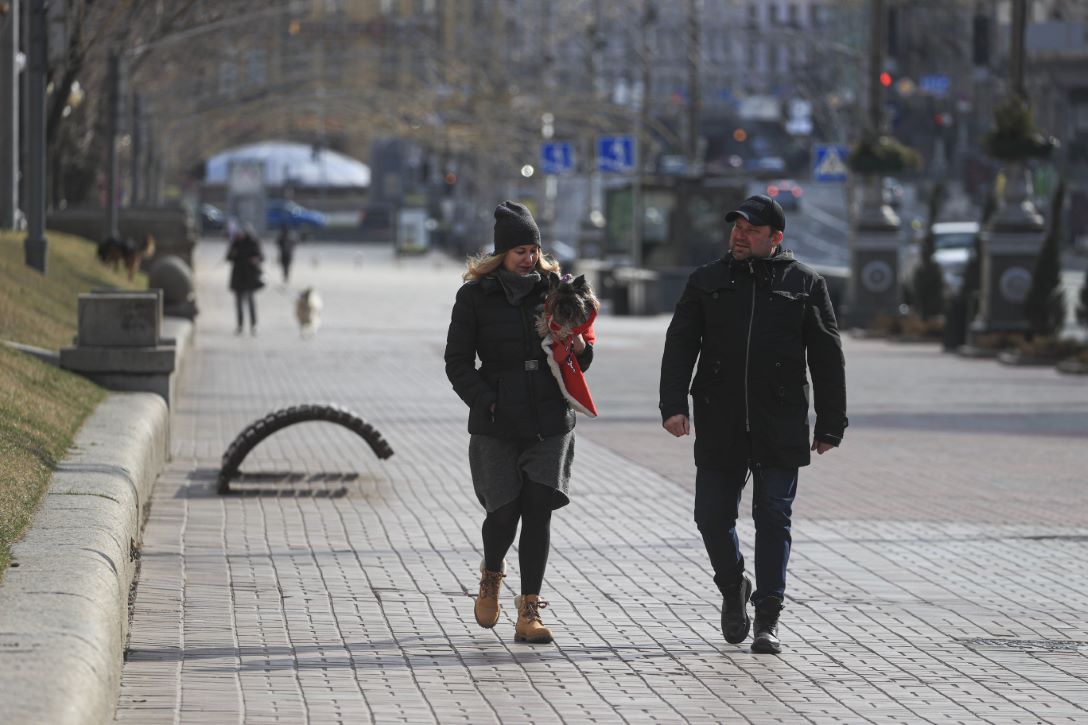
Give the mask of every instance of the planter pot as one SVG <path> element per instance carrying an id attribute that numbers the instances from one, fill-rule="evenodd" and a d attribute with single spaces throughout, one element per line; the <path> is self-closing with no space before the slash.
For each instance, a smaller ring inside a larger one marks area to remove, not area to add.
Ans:
<path id="1" fill-rule="evenodd" d="M 956 354 L 966 358 L 981 359 L 991 359 L 996 358 L 1004 351 L 996 349 L 980 347 L 968 344 L 963 345 L 956 349 Z"/>
<path id="2" fill-rule="evenodd" d="M 1006 365 L 1023 366 L 1052 366 L 1059 362 L 1057 358 L 1045 356 L 1039 356 L 1025 355 L 1017 351 L 1007 351 L 1000 353 L 997 357 L 999 362 Z"/>
<path id="3" fill-rule="evenodd" d="M 1074 358 L 1061 361 L 1056 366 L 1058 371 L 1066 374 L 1081 375 L 1088 375 L 1088 363 L 1087 363 Z"/>

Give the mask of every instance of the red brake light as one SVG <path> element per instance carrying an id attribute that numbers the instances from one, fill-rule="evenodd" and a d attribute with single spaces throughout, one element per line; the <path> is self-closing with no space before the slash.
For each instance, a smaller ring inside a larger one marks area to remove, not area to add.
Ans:
<path id="1" fill-rule="evenodd" d="M 778 187 L 774 185 L 767 186 L 767 192 L 769 196 L 774 197 L 778 195 L 779 191 Z"/>

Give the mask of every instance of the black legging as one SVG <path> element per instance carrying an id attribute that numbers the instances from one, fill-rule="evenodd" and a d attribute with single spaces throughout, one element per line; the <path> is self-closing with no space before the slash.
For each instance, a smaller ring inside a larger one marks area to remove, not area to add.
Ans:
<path id="1" fill-rule="evenodd" d="M 518 554 L 521 577 L 521 591 L 523 595 L 540 593 L 550 548 L 550 523 L 555 493 L 555 489 L 526 480 L 523 486 L 519 498 L 487 514 L 482 527 L 485 567 L 491 571 L 498 571 L 515 537 L 519 519 L 522 523 Z"/>
<path id="2" fill-rule="evenodd" d="M 243 317 L 244 304 L 248 304 L 250 323 L 251 329 L 256 327 L 257 322 L 256 315 L 256 308 L 253 290 L 235 290 L 236 311 L 237 327 L 239 331 L 243 329 L 244 315 Z"/>

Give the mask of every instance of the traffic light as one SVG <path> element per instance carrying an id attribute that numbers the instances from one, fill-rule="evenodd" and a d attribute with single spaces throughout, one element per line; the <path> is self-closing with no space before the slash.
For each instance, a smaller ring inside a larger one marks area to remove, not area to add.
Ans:
<path id="1" fill-rule="evenodd" d="M 893 79 L 890 73 L 886 71 L 880 73 L 879 77 L 879 81 L 882 86 L 887 88 L 891 86 L 893 82 Z"/>

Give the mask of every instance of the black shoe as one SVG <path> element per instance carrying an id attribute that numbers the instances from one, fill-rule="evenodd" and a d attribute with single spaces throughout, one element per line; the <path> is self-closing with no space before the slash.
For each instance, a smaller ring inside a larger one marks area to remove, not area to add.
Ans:
<path id="1" fill-rule="evenodd" d="M 777 654 L 781 653 L 781 644 L 778 638 L 778 622 L 780 613 L 783 608 L 782 600 L 773 596 L 768 596 L 755 606 L 755 634 L 751 647 L 752 653 Z"/>
<path id="2" fill-rule="evenodd" d="M 751 620 L 747 612 L 747 606 L 752 590 L 752 583 L 748 576 L 742 573 L 739 579 L 734 583 L 723 588 L 723 601 L 721 617 L 721 625 L 723 634 L 727 642 L 731 644 L 738 644 L 746 640 L 750 632 Z"/>

